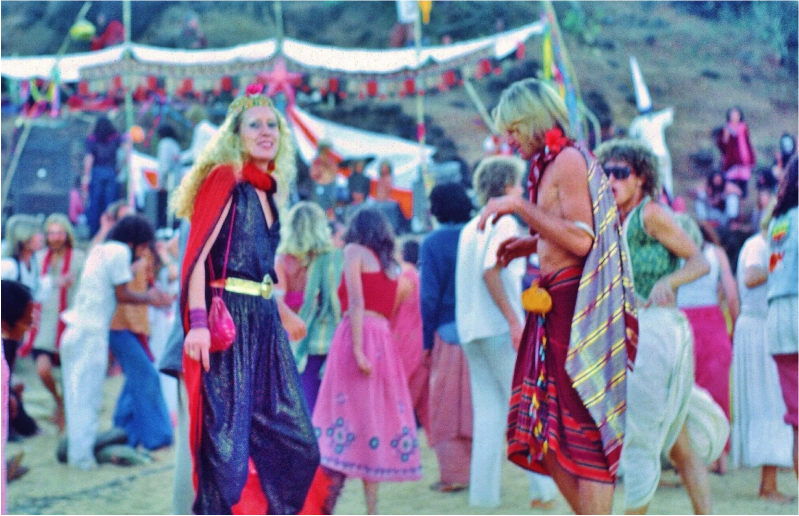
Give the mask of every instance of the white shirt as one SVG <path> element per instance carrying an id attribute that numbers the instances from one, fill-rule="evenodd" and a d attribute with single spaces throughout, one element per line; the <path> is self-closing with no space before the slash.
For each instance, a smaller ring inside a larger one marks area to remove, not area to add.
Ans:
<path id="1" fill-rule="evenodd" d="M 702 254 L 708 262 L 710 267 L 710 272 L 691 282 L 680 286 L 677 290 L 676 304 L 678 308 L 687 308 L 711 306 L 718 306 L 719 302 L 720 262 L 716 253 L 716 246 L 706 243 L 702 249 Z"/>
<path id="2" fill-rule="evenodd" d="M 157 149 L 157 154 L 159 173 L 159 188 L 166 188 L 170 186 L 166 184 L 168 174 L 171 172 L 176 174 L 174 178 L 177 181 L 178 164 L 181 156 L 181 150 L 177 142 L 172 138 L 165 138 L 159 141 Z"/>
<path id="3" fill-rule="evenodd" d="M 0 264 L 0 277 L 4 280 L 18 281 L 29 288 L 33 297 L 34 301 L 40 301 L 39 296 L 39 282 L 40 264 L 34 255 L 30 261 L 30 266 L 12 257 L 3 258 Z"/>
<path id="4" fill-rule="evenodd" d="M 133 279 L 131 268 L 131 251 L 128 245 L 113 241 L 109 241 L 98 245 L 93 248 L 86 259 L 77 289 L 73 305 L 62 315 L 62 319 L 68 324 L 79 324 L 108 331 L 117 304 L 115 289 L 118 285 L 127 283 Z"/>
<path id="5" fill-rule="evenodd" d="M 746 287 L 744 280 L 746 268 L 756 266 L 768 271 L 769 251 L 767 242 L 760 232 L 746 240 L 739 254 L 737 269 L 737 279 L 741 313 L 759 314 L 765 318 L 768 306 L 767 291 L 767 282 L 753 288 Z"/>
<path id="6" fill-rule="evenodd" d="M 483 276 L 486 271 L 494 267 L 497 263 L 496 253 L 501 243 L 509 238 L 522 236 L 522 229 L 512 216 L 502 216 L 495 226 L 488 223 L 484 232 L 477 230 L 479 215 L 465 225 L 460 235 L 458 248 L 455 284 L 456 304 L 456 324 L 461 343 L 499 335 L 510 331 L 509 324 L 491 296 Z M 522 279 L 525 272 L 525 260 L 521 258 L 512 261 L 506 268 L 500 268 L 500 276 L 506 296 L 520 324 L 524 323 L 524 313 L 521 302 Z"/>

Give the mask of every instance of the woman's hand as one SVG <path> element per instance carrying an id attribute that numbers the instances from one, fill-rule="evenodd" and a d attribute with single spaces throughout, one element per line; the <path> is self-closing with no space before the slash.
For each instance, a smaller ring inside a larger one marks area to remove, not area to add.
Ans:
<path id="1" fill-rule="evenodd" d="M 75 282 L 75 272 L 72 273 L 62 274 L 56 282 L 56 286 L 60 288 L 65 287 L 70 288 Z"/>
<path id="2" fill-rule="evenodd" d="M 514 259 L 522 257 L 526 257 L 535 252 L 537 248 L 538 236 L 525 236 L 523 237 L 512 237 L 502 242 L 497 251 L 497 259 L 502 267 L 506 267 Z"/>
<path id="3" fill-rule="evenodd" d="M 208 328 L 191 328 L 184 339 L 184 350 L 190 358 L 201 363 L 204 371 L 208 372 L 210 367 L 210 348 L 211 340 Z"/>
<path id="4" fill-rule="evenodd" d="M 281 300 L 278 300 L 278 310 L 281 321 L 284 328 L 286 330 L 291 341 L 298 341 L 304 338 L 307 334 L 307 328 L 305 322 Z"/>
<path id="5" fill-rule="evenodd" d="M 484 208 L 478 223 L 478 230 L 484 231 L 489 218 L 493 224 L 502 216 L 508 214 L 515 213 L 518 207 L 518 203 L 522 199 L 515 195 L 506 195 L 501 197 L 497 197 L 490 199 Z"/>
<path id="6" fill-rule="evenodd" d="M 356 351 L 354 352 L 357 365 L 360 371 L 367 376 L 370 376 L 372 372 L 372 367 L 369 361 L 363 351 Z"/>
<path id="7" fill-rule="evenodd" d="M 676 294 L 669 281 L 668 278 L 664 277 L 655 284 L 645 305 L 643 306 L 648 307 L 654 304 L 656 306 L 674 306 L 676 303 Z"/>

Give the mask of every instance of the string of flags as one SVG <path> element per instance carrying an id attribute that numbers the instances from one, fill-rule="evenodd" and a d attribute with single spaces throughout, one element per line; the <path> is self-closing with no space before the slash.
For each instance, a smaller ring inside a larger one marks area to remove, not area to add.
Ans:
<path id="1" fill-rule="evenodd" d="M 506 61 L 486 56 L 466 61 L 425 73 L 367 77 L 338 76 L 325 73 L 282 70 L 297 76 L 296 91 L 309 95 L 315 91 L 323 96 L 334 95 L 343 100 L 349 98 L 387 100 L 427 94 L 434 91 L 444 92 L 462 85 L 464 79 L 479 80 L 494 75 L 501 75 L 507 66 Z M 102 109 L 109 101 L 124 95 L 126 86 L 123 76 L 121 72 L 109 78 L 89 78 L 64 85 L 55 73 L 49 80 L 39 79 L 16 80 L 7 78 L 9 96 L 14 105 L 34 104 L 26 110 L 28 116 L 42 115 L 42 109 L 33 107 L 47 102 L 52 116 L 57 116 L 60 109 L 60 90 L 67 92 L 67 106 L 73 109 Z M 163 98 L 189 99 L 203 101 L 209 98 L 224 96 L 236 97 L 240 85 L 265 81 L 263 77 L 268 66 L 259 69 L 255 67 L 245 73 L 224 75 L 220 77 L 205 75 L 199 68 L 196 74 L 186 76 L 179 67 L 172 69 L 159 64 L 157 73 L 138 75 L 150 66 L 137 67 L 134 62 L 134 73 L 139 76 L 130 84 L 134 101 L 141 102 L 154 95 Z M 526 47 L 522 41 L 510 57 L 520 61 L 526 57 Z M 278 68 L 284 61 L 280 57 L 268 63 Z"/>

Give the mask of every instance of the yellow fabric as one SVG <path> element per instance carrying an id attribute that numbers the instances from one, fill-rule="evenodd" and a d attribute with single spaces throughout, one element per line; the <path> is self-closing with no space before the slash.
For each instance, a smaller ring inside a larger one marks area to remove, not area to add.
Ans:
<path id="1" fill-rule="evenodd" d="M 432 7 L 432 0 L 419 0 L 418 3 L 421 10 L 422 16 L 422 20 L 424 24 L 428 24 L 430 21 L 430 15 Z"/>
<path id="2" fill-rule="evenodd" d="M 552 307 L 552 299 L 546 290 L 539 287 L 537 281 L 534 281 L 531 286 L 522 293 L 522 305 L 525 310 L 529 312 L 544 315 L 550 311 Z"/>
<path id="3" fill-rule="evenodd" d="M 148 316 L 148 307 L 144 304 L 119 303 L 111 323 L 110 330 L 128 330 L 137 335 L 149 335 L 150 331 Z M 133 279 L 127 284 L 127 288 L 132 292 L 146 292 L 148 288 L 147 280 L 149 267 L 139 267 Z"/>
<path id="4" fill-rule="evenodd" d="M 232 277 L 225 279 L 224 290 L 234 293 L 255 296 L 261 296 L 267 299 L 271 299 L 273 294 L 274 286 L 272 278 L 267 274 L 261 282 L 258 282 Z"/>

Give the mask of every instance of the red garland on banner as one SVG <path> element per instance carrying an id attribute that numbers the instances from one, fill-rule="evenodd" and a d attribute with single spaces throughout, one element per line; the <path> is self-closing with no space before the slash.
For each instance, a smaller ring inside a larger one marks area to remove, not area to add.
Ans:
<path id="1" fill-rule="evenodd" d="M 520 42 L 517 46 L 515 54 L 516 59 L 518 60 L 522 60 L 525 58 L 525 54 L 526 48 L 524 43 Z"/>
<path id="2" fill-rule="evenodd" d="M 404 87 L 402 91 L 406 94 L 411 95 L 415 93 L 416 93 L 416 83 L 415 78 L 406 78 L 404 82 Z"/>
<path id="3" fill-rule="evenodd" d="M 490 60 L 484 58 L 479 61 L 475 75 L 479 80 L 492 72 L 492 66 Z"/>
<path id="4" fill-rule="evenodd" d="M 367 93 L 370 97 L 375 97 L 378 93 L 378 85 L 377 81 L 373 80 L 369 80 L 366 85 Z"/>
<path id="5" fill-rule="evenodd" d="M 222 91 L 224 92 L 228 92 L 232 91 L 233 87 L 233 83 L 232 78 L 231 76 L 223 76 L 220 82 L 220 86 Z"/>
<path id="6" fill-rule="evenodd" d="M 333 93 L 338 93 L 339 89 L 339 79 L 334 77 L 333 77 L 329 79 L 328 84 L 328 89 Z"/>

